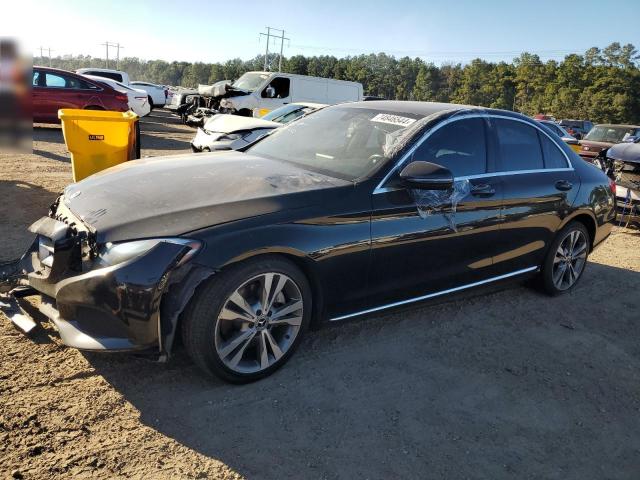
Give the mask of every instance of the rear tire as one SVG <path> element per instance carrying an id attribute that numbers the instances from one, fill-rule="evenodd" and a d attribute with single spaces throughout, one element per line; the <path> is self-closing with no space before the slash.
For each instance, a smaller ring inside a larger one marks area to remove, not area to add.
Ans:
<path id="1" fill-rule="evenodd" d="M 150 107 L 150 111 L 152 111 L 155 107 L 154 103 L 153 102 L 152 98 L 149 94 L 148 99 L 148 100 Z"/>
<path id="2" fill-rule="evenodd" d="M 542 286 L 545 292 L 552 296 L 560 295 L 569 292 L 577 285 L 585 270 L 590 249 L 591 239 L 586 227 L 580 222 L 574 221 L 565 226 L 556 236 L 548 251 L 543 264 L 541 275 Z"/>
<path id="3" fill-rule="evenodd" d="M 190 303 L 182 319 L 182 336 L 187 352 L 196 364 L 205 372 L 219 377 L 231 383 L 248 383 L 270 375 L 287 362 L 299 344 L 310 322 L 312 310 L 312 295 L 308 280 L 298 267 L 286 259 L 275 256 L 268 256 L 246 261 L 232 266 L 216 275 L 198 291 Z"/>

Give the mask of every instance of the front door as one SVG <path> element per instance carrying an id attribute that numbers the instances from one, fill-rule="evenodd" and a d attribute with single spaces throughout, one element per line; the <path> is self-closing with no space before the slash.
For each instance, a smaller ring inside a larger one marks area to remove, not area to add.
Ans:
<path id="1" fill-rule="evenodd" d="M 503 191 L 501 178 L 491 174 L 494 170 L 493 152 L 487 141 L 487 126 L 485 120 L 479 117 L 466 118 L 462 117 L 440 127 L 427 137 L 413 153 L 411 161 L 421 160 L 439 164 L 451 170 L 455 179 L 454 189 L 447 191 L 415 190 L 401 186 L 397 171 L 374 193 L 371 230 L 372 242 L 372 263 L 369 287 L 372 305 L 381 305 L 459 287 L 490 278 L 494 275 L 493 258 L 499 240 Z"/>

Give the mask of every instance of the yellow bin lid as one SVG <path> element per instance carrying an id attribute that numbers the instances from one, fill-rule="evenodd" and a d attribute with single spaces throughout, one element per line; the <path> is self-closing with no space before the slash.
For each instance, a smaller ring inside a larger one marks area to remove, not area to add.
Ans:
<path id="1" fill-rule="evenodd" d="M 58 112 L 58 116 L 60 120 L 78 120 L 99 121 L 122 122 L 132 122 L 137 120 L 138 116 L 132 111 L 123 112 L 95 110 L 75 109 L 60 109 Z"/>

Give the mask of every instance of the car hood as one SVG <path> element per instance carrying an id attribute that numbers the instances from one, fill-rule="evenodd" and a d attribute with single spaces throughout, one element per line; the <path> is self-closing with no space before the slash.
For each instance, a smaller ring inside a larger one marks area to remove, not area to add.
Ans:
<path id="1" fill-rule="evenodd" d="M 259 128 L 272 128 L 281 127 L 280 123 L 270 121 L 257 118 L 226 114 L 217 114 L 206 121 L 204 125 L 205 130 L 212 132 L 229 133 L 245 130 L 249 130 Z"/>
<path id="2" fill-rule="evenodd" d="M 640 143 L 621 143 L 615 145 L 608 150 L 607 156 L 612 159 L 627 162 L 640 163 Z"/>
<path id="3" fill-rule="evenodd" d="M 64 194 L 65 205 L 90 228 L 95 231 L 98 242 L 117 241 L 158 236 L 173 236 L 228 222 L 321 203 L 325 193 L 332 188 L 348 186 L 351 182 L 331 177 L 300 168 L 290 164 L 233 151 L 229 152 L 158 157 L 127 162 L 91 176 L 66 188 Z"/>
<path id="4" fill-rule="evenodd" d="M 579 140 L 579 144 L 584 147 L 589 147 L 589 150 L 596 151 L 598 151 L 611 147 L 613 144 L 609 142 L 602 142 L 586 140 Z"/>

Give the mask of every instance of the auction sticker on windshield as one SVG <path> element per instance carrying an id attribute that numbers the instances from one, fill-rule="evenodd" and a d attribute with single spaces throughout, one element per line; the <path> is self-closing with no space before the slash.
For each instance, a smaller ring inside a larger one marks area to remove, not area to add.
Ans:
<path id="1" fill-rule="evenodd" d="M 384 114 L 380 113 L 375 116 L 371 119 L 372 122 L 376 122 L 389 124 L 406 127 L 410 125 L 417 120 L 410 118 L 396 115 L 388 114 Z"/>

